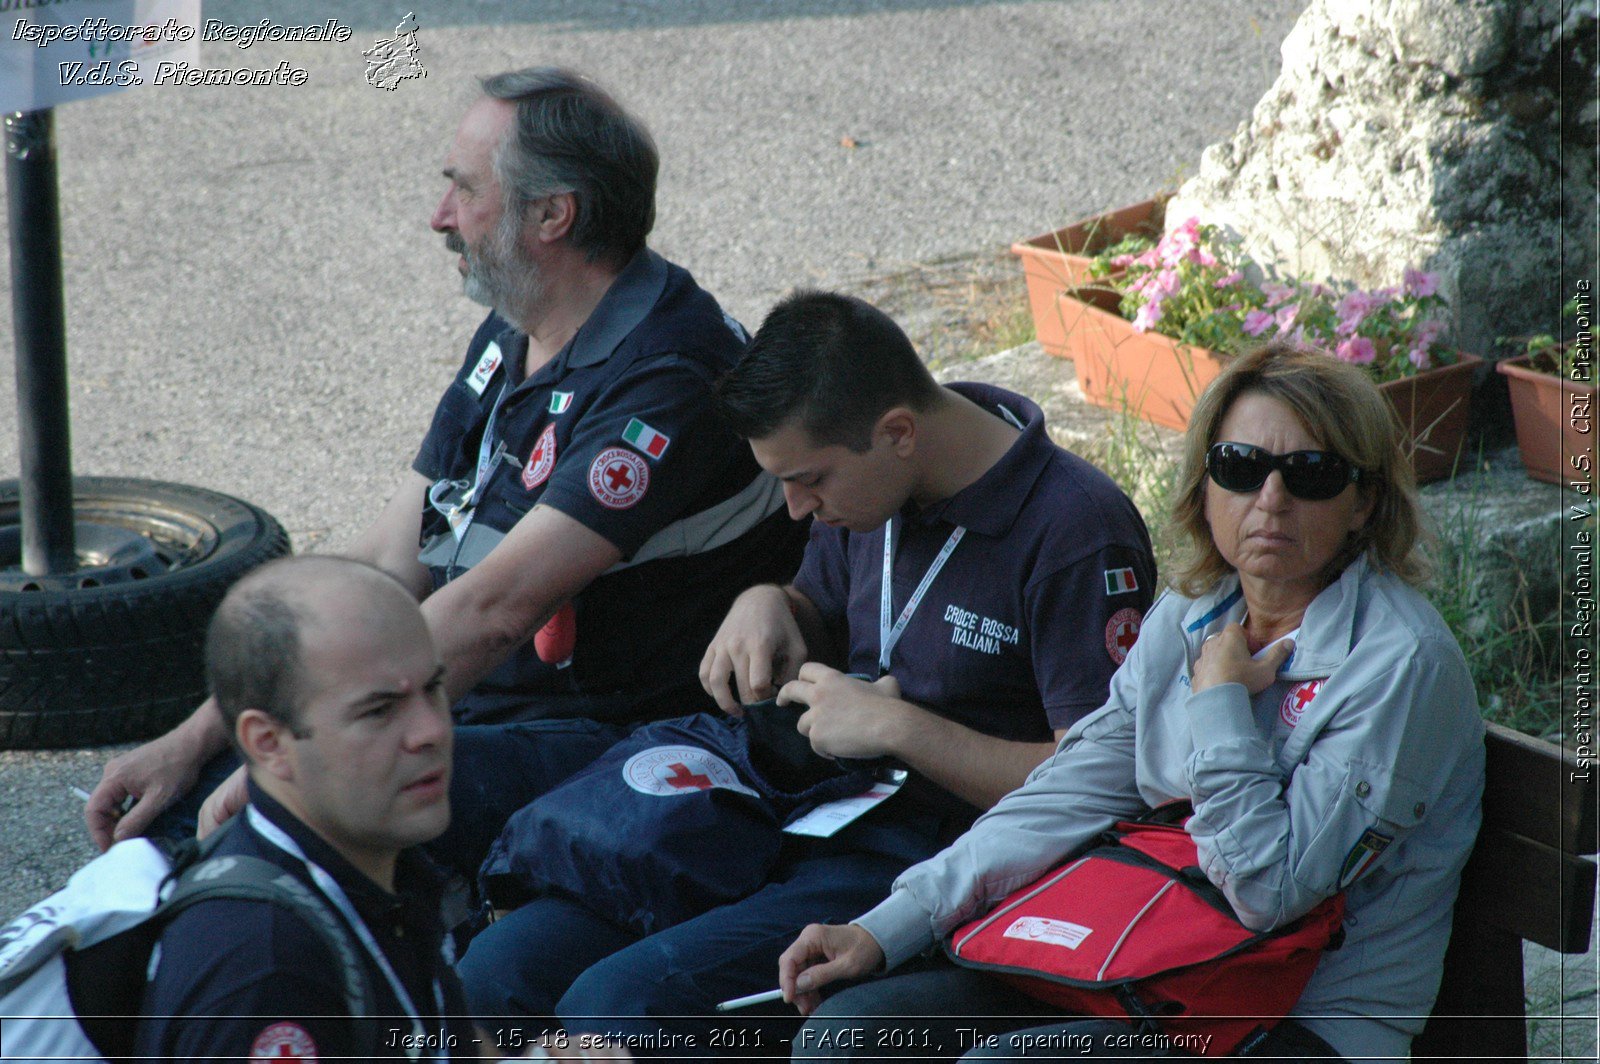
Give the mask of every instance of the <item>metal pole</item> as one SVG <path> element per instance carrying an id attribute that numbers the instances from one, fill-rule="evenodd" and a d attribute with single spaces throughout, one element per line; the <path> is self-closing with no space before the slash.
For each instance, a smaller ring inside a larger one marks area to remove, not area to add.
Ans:
<path id="1" fill-rule="evenodd" d="M 6 174 L 9 215 L 19 437 L 22 565 L 28 575 L 43 576 L 76 569 L 65 334 L 56 163 L 51 108 L 6 115 Z"/>

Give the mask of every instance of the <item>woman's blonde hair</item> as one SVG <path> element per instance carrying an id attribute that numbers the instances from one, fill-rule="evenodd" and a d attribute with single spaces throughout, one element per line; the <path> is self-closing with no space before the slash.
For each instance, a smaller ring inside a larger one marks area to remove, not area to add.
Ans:
<path id="1" fill-rule="evenodd" d="M 1233 570 L 1216 548 L 1205 514 L 1206 457 L 1230 408 L 1244 394 L 1261 394 L 1290 407 L 1319 446 L 1339 454 L 1362 472 L 1356 488 L 1374 504 L 1368 520 L 1330 563 L 1324 577 L 1328 583 L 1364 552 L 1370 564 L 1416 586 L 1427 577 L 1427 566 L 1418 548 L 1422 524 L 1413 468 L 1403 445 L 1404 433 L 1393 406 L 1364 372 L 1319 350 L 1275 340 L 1237 357 L 1199 398 L 1189 421 L 1171 524 L 1175 547 L 1172 586 L 1190 597 L 1200 596 Z"/>

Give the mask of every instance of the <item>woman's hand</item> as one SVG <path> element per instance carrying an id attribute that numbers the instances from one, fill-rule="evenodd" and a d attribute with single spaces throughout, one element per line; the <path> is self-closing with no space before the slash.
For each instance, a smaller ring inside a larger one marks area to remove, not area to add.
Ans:
<path id="1" fill-rule="evenodd" d="M 1271 645 L 1260 658 L 1252 658 L 1244 628 L 1235 622 L 1207 638 L 1192 671 L 1192 692 L 1198 693 L 1210 687 L 1225 683 L 1239 683 L 1244 685 L 1252 696 L 1259 693 L 1274 682 L 1278 672 L 1293 650 L 1293 640 L 1283 639 Z"/>
<path id="2" fill-rule="evenodd" d="M 875 939 L 859 925 L 829 925 L 813 924 L 807 926 L 793 944 L 786 949 L 779 959 L 779 981 L 785 996 L 803 1015 L 808 1016 L 821 1004 L 820 987 L 840 979 L 854 979 L 879 971 L 885 963 L 885 955 Z"/>

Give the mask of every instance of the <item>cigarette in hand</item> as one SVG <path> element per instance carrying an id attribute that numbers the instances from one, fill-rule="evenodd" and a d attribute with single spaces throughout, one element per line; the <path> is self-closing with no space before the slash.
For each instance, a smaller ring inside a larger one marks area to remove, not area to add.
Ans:
<path id="1" fill-rule="evenodd" d="M 732 999 L 720 1003 L 715 1006 L 716 1011 L 723 1012 L 731 1011 L 754 1005 L 763 1004 L 782 1000 L 783 992 L 781 988 Z"/>

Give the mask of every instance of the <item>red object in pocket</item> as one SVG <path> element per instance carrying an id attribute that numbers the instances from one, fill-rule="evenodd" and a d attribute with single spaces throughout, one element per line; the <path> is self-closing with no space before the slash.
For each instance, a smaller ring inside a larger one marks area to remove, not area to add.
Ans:
<path id="1" fill-rule="evenodd" d="M 540 660 L 549 664 L 561 664 L 571 659 L 576 643 L 576 617 L 573 605 L 569 602 L 562 605 L 546 624 L 534 636 L 535 651 Z"/>

